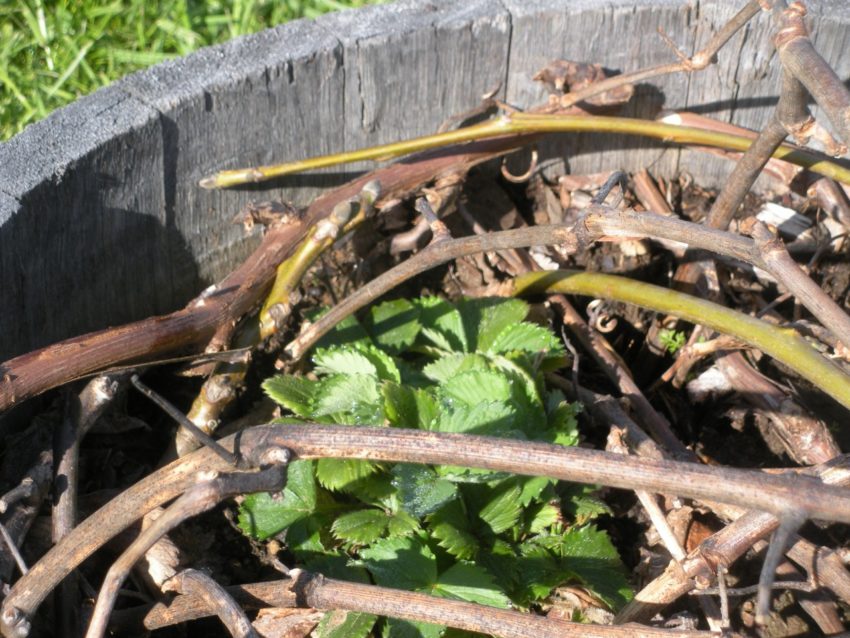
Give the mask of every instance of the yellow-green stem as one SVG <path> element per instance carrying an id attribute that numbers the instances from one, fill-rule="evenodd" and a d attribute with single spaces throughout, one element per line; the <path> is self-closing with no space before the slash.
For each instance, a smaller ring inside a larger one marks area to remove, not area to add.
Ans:
<path id="1" fill-rule="evenodd" d="M 709 327 L 721 333 L 733 336 L 771 356 L 810 381 L 850 410 L 850 376 L 834 363 L 821 355 L 794 330 L 779 327 L 711 302 L 672 290 L 618 276 L 587 272 L 563 270 L 531 273 L 517 277 L 514 281 L 513 294 L 524 294 L 550 292 L 585 295 L 630 303 L 659 312 L 676 316 L 691 322 Z"/>
<path id="2" fill-rule="evenodd" d="M 260 339 L 266 339 L 276 331 L 276 322 L 271 312 L 272 307 L 279 304 L 285 306 L 291 304 L 292 293 L 299 285 L 304 275 L 320 255 L 338 239 L 352 230 L 364 220 L 366 216 L 365 211 L 361 210 L 341 229 L 338 236 L 316 239 L 318 226 L 312 227 L 307 236 L 295 250 L 292 255 L 278 266 L 275 281 L 270 292 L 265 301 L 259 315 L 260 333 Z"/>
<path id="3" fill-rule="evenodd" d="M 742 136 L 642 119 L 584 115 L 540 115 L 521 113 L 513 113 L 461 129 L 367 148 L 274 165 L 252 168 L 223 171 L 201 180 L 200 185 L 206 188 L 223 188 L 249 183 L 263 181 L 290 174 L 364 160 L 385 160 L 442 146 L 502 136 L 528 133 L 585 132 L 616 133 L 652 137 L 671 143 L 698 145 L 744 151 L 751 145 L 752 139 Z M 773 156 L 809 169 L 822 175 L 850 185 L 850 170 L 813 152 L 783 143 Z"/>

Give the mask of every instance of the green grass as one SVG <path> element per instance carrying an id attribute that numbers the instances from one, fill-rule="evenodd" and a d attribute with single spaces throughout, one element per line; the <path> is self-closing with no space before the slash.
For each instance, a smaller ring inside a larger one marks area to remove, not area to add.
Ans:
<path id="1" fill-rule="evenodd" d="M 8 139 L 29 124 L 43 118 L 52 111 L 133 71 L 214 44 L 296 18 L 317 16 L 330 11 L 376 3 L 383 0 L 117 0 L 110 2 L 91 0 L 3 0 L 0 4 L 0 140 Z"/>

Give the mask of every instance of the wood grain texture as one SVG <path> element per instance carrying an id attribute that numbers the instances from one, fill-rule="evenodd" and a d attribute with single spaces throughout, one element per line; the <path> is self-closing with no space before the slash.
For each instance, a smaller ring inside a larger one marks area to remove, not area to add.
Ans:
<path id="1" fill-rule="evenodd" d="M 546 101 L 547 93 L 543 86 L 530 78 L 551 60 L 561 58 L 579 62 L 597 63 L 613 71 L 626 72 L 672 61 L 674 56 L 655 31 L 660 26 L 678 42 L 688 45 L 693 39 L 692 4 L 669 0 L 649 3 L 540 0 L 505 0 L 512 15 L 512 31 L 507 101 L 518 106 L 527 106 Z M 540 145 L 541 160 L 547 163 L 550 174 L 561 174 L 566 170 L 578 174 L 620 169 L 635 170 L 651 166 L 653 171 L 665 174 L 674 173 L 678 160 L 678 150 L 657 142 L 606 135 L 583 134 L 560 137 L 558 141 Z M 651 85 L 638 85 L 637 100 L 621 114 L 652 119 L 663 106 L 687 91 L 687 78 L 680 74 L 657 78 Z"/>
<path id="2" fill-rule="evenodd" d="M 627 71 L 673 59 L 655 30 L 660 26 L 690 54 L 741 4 L 724 0 L 618 0 L 602 3 L 589 0 L 410 0 L 287 24 L 136 73 L 49 116 L 0 147 L 0 361 L 65 337 L 176 309 L 206 285 L 221 278 L 258 244 L 230 220 L 247 201 L 283 197 L 305 205 L 322 189 L 353 177 L 358 166 L 278 180 L 268 189 L 248 188 L 218 193 L 197 188 L 198 177 L 218 169 L 287 160 L 432 132 L 449 116 L 478 106 L 482 94 L 500 85 L 499 95 L 520 107 L 530 106 L 546 96 L 529 78 L 551 58 L 565 57 Z M 658 108 L 696 108 L 745 126 L 759 126 L 775 101 L 777 83 L 767 15 L 761 15 L 720 54 L 719 65 L 690 78 L 672 75 L 639 90 L 645 99 L 631 114 L 652 116 Z M 723 179 L 731 166 L 725 161 L 634 139 L 622 141 L 607 136 L 581 135 L 547 145 L 548 156 L 578 172 L 649 166 L 655 173 L 671 175 L 685 169 L 710 184 Z M 841 0 L 810 1 L 814 43 L 842 77 L 850 76 L 850 57 L 841 54 L 850 46 L 850 7 Z"/>

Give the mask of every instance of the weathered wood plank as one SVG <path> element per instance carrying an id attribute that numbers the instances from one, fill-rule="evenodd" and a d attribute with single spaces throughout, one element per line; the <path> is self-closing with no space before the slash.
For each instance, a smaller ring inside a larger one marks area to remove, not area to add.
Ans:
<path id="1" fill-rule="evenodd" d="M 0 359 L 111 322 L 120 322 L 166 309 L 170 301 L 163 296 L 156 277 L 147 274 L 155 270 L 158 246 L 173 242 L 159 214 L 163 200 L 161 136 L 156 112 L 112 86 L 76 102 L 72 107 L 60 110 L 0 146 L 0 189 L 13 198 L 17 206 L 0 224 Z M 145 167 L 144 174 L 135 172 Z"/>
<path id="2" fill-rule="evenodd" d="M 283 161 L 336 150 L 342 138 L 328 124 L 341 120 L 343 80 L 338 42 L 313 22 L 299 21 L 235 40 L 129 76 L 119 84 L 120 88 L 161 113 L 166 194 L 164 223 L 180 234 L 196 264 L 198 280 L 206 284 L 221 278 L 257 245 L 259 228 L 249 240 L 240 225 L 231 222 L 240 209 L 251 200 L 290 199 L 306 205 L 320 190 L 334 182 L 326 177 L 289 178 L 262 190 L 253 188 L 209 191 L 198 188 L 198 179 L 216 170 Z M 193 262 L 171 260 L 173 289 L 183 291 L 192 289 Z"/>
<path id="3" fill-rule="evenodd" d="M 445 119 L 480 105 L 483 94 L 501 86 L 503 94 L 510 35 L 509 16 L 498 0 L 477 0 L 461 3 L 448 0 L 433 2 L 411 1 L 324 16 L 317 22 L 339 39 L 343 49 L 345 76 L 344 149 L 349 150 L 435 132 Z M 348 169 L 367 168 L 370 163 Z"/>
<path id="4" fill-rule="evenodd" d="M 543 86 L 532 81 L 533 74 L 552 60 L 561 58 L 579 62 L 594 62 L 616 71 L 626 72 L 674 60 L 674 55 L 656 32 L 660 26 L 676 42 L 691 43 L 693 36 L 691 4 L 676 1 L 646 2 L 565 2 L 557 0 L 505 0 L 512 15 L 512 37 L 507 102 L 524 108 L 546 101 L 547 93 Z M 551 174 L 563 173 L 566 166 L 571 173 L 590 173 L 621 168 L 628 170 L 649 166 L 662 173 L 672 172 L 677 164 L 678 152 L 657 142 L 604 135 L 581 134 L 561 137 L 557 143 L 545 143 L 540 146 L 542 161 L 546 161 Z M 688 78 L 678 75 L 659 78 L 652 85 L 638 86 L 639 98 L 622 114 L 653 118 L 662 107 L 667 107 L 686 91 Z"/>

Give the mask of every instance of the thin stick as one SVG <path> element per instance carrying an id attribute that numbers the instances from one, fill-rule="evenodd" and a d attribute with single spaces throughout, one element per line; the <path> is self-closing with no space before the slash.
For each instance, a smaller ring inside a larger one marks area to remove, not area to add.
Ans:
<path id="1" fill-rule="evenodd" d="M 244 611 L 226 590 L 208 575 L 203 572 L 193 569 L 184 569 L 166 582 L 163 586 L 163 591 L 173 591 L 186 596 L 198 598 L 213 614 L 218 616 L 231 635 L 235 638 L 259 638 L 259 634 L 254 628 Z"/>
<path id="2" fill-rule="evenodd" d="M 751 0 L 717 32 L 701 50 L 688 59 L 684 59 L 679 62 L 659 65 L 651 68 L 618 75 L 594 83 L 579 91 L 569 93 L 560 98 L 559 105 L 563 108 L 574 105 L 600 94 L 627 84 L 635 84 L 658 76 L 680 72 L 688 72 L 702 70 L 706 68 L 713 62 L 718 51 L 745 25 L 762 9 L 756 0 Z"/>
<path id="3" fill-rule="evenodd" d="M 794 2 L 780 14 L 779 27 L 774 42 L 783 66 L 800 81 L 823 109 L 845 144 L 850 145 L 850 93 L 832 68 L 817 52 L 813 46 L 803 19 L 806 14 L 806 9 L 802 2 Z"/>
<path id="4" fill-rule="evenodd" d="M 26 575 L 29 570 L 24 559 L 11 535 L 6 528 L 7 527 L 0 522 L 0 536 L 5 544 L 9 553 L 11 554 L 21 574 Z"/>
<path id="5" fill-rule="evenodd" d="M 3 526 L 8 534 L 10 546 L 15 546 L 7 554 L 0 552 L 0 585 L 11 582 L 13 572 L 16 566 L 20 572 L 21 565 L 26 566 L 19 557 L 15 555 L 15 550 L 22 544 L 48 493 L 52 484 L 53 472 L 53 451 L 45 450 L 40 453 L 35 465 L 29 468 L 19 484 L 0 498 L 0 512 Z"/>
<path id="6" fill-rule="evenodd" d="M 105 411 L 126 383 L 125 375 L 100 376 L 88 382 L 78 395 L 71 394 L 66 403 L 65 414 L 61 424 L 54 432 L 55 492 L 51 518 L 52 543 L 58 543 L 77 524 L 77 503 L 79 476 L 79 450 L 83 437 Z M 77 613 L 79 608 L 77 575 L 72 574 L 61 583 L 57 597 L 58 609 L 57 618 L 58 632 L 64 635 L 77 634 Z"/>
<path id="7" fill-rule="evenodd" d="M 286 475 L 284 466 L 274 466 L 255 473 L 211 474 L 198 477 L 202 481 L 189 490 L 170 506 L 146 529 L 137 538 L 113 564 L 106 575 L 93 611 L 86 638 L 101 638 L 105 633 L 109 615 L 112 610 L 120 588 L 133 565 L 164 535 L 185 520 L 210 509 L 229 496 L 247 493 L 272 491 L 282 488 Z"/>
<path id="8" fill-rule="evenodd" d="M 239 467 L 239 458 L 224 448 L 215 440 L 189 420 L 185 415 L 163 397 L 141 382 L 138 375 L 134 374 L 131 378 L 131 383 L 145 396 L 157 405 L 191 434 L 200 443 L 209 448 L 222 459 L 234 467 Z"/>
<path id="9" fill-rule="evenodd" d="M 588 449 L 488 437 L 386 428 L 314 425 L 308 427 L 279 425 L 252 428 L 240 433 L 239 446 L 244 457 L 266 448 L 291 450 L 297 458 L 307 459 L 331 457 L 381 461 L 460 465 L 526 475 L 544 476 L 587 484 L 599 484 L 631 490 L 638 489 L 726 503 L 782 515 L 785 511 L 798 511 L 811 518 L 850 522 L 850 494 L 846 489 L 825 485 L 807 476 L 780 475 L 670 461 L 632 458 Z M 144 478 L 77 527 L 16 582 L 0 609 L 0 621 L 4 635 L 26 636 L 29 619 L 45 597 L 66 574 L 108 540 L 146 512 L 166 502 L 195 483 L 198 464 L 212 471 L 226 467 L 222 460 L 204 448 Z M 221 441 L 229 448 L 233 445 L 235 436 Z"/>
<path id="10" fill-rule="evenodd" d="M 575 623 L 542 616 L 430 596 L 424 594 L 330 579 L 293 569 L 293 579 L 242 585 L 225 588 L 229 595 L 247 607 L 309 607 L 328 610 L 343 610 L 387 616 L 412 621 L 429 622 L 502 638 L 675 638 L 700 638 L 711 633 L 694 631 L 682 632 L 631 625 L 622 627 Z M 214 614 L 214 610 L 199 596 L 179 596 L 168 604 L 159 603 L 146 610 L 143 621 L 145 629 L 153 630 Z M 132 609 L 115 613 L 116 623 L 129 629 L 135 626 L 131 621 L 139 616 L 141 610 Z"/>
<path id="11" fill-rule="evenodd" d="M 756 623 L 762 626 L 766 625 L 770 613 L 771 591 L 775 577 L 775 573 L 792 538 L 806 520 L 792 512 L 788 512 L 779 518 L 780 523 L 773 535 L 763 562 L 758 585 L 758 590 L 756 614 Z"/>

